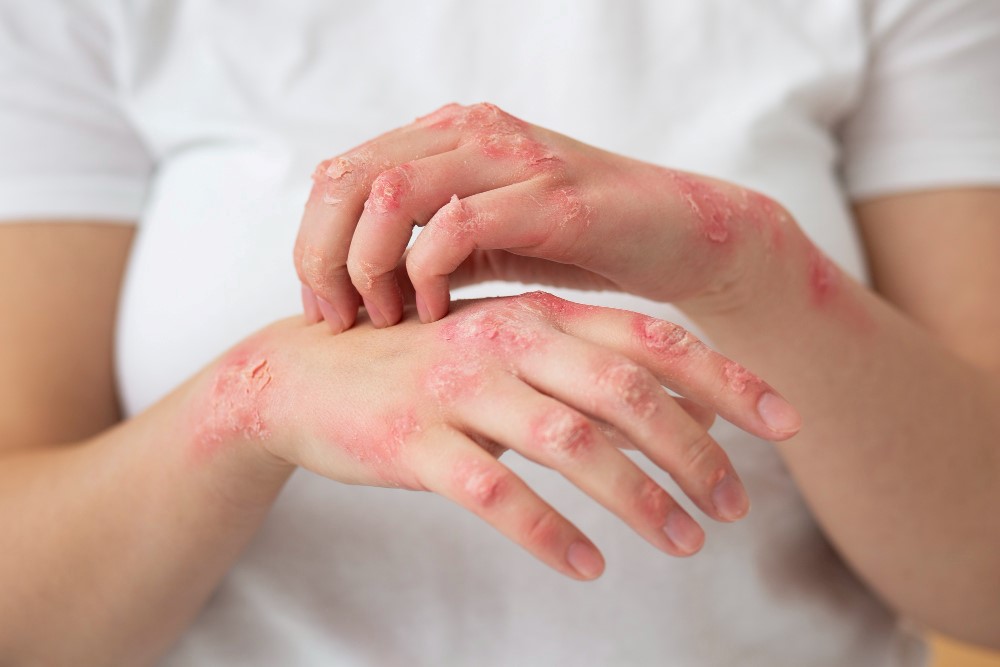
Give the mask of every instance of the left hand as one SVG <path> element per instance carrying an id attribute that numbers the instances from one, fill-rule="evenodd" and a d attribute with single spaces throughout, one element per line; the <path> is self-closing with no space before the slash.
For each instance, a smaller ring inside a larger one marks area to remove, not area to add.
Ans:
<path id="1" fill-rule="evenodd" d="M 421 321 L 437 321 L 449 311 L 449 285 L 496 279 L 587 289 L 615 289 L 662 301 L 692 301 L 717 297 L 741 282 L 750 269 L 778 244 L 793 222 L 780 206 L 764 196 L 732 184 L 664 168 L 600 150 L 520 120 L 487 103 L 466 107 L 452 104 L 319 165 L 297 239 L 295 257 L 308 318 L 324 317 L 336 332 L 350 327 L 356 318 L 360 295 L 375 326 L 393 325 L 402 318 L 403 300 L 397 270 L 403 258 Z M 408 254 L 406 249 L 414 225 L 426 225 Z"/>

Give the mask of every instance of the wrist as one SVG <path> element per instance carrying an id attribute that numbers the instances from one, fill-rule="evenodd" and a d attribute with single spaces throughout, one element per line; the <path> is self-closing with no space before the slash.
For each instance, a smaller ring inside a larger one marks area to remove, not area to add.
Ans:
<path id="1" fill-rule="evenodd" d="M 185 393 L 186 413 L 184 431 L 187 459 L 191 465 L 209 469 L 214 472 L 214 484 L 225 497 L 242 505 L 270 504 L 296 466 L 274 453 L 273 441 L 285 435 L 278 418 L 281 411 L 277 410 L 268 351 L 261 343 L 259 334 L 236 346 L 203 370 L 188 386 Z"/>

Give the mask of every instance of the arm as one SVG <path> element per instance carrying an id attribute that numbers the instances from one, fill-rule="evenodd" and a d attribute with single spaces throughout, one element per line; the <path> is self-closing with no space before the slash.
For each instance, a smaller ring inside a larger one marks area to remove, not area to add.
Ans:
<path id="1" fill-rule="evenodd" d="M 5 313 L 0 330 L 0 489 L 0 519 L 4 546 L 0 563 L 0 664 L 143 664 L 153 661 L 187 624 L 256 529 L 289 472 L 289 467 L 247 457 L 220 458 L 194 466 L 190 457 L 190 431 L 179 427 L 206 379 L 196 378 L 138 417 L 116 427 L 118 407 L 111 370 L 112 328 L 119 281 L 133 233 L 128 226 L 74 223 L 63 225 L 34 224 L 0 226 L 0 308 Z"/>
<path id="2" fill-rule="evenodd" d="M 684 557 L 700 549 L 705 533 L 688 513 L 614 444 L 636 447 L 673 476 L 704 513 L 719 521 L 737 520 L 749 509 L 739 476 L 707 431 L 712 414 L 662 392 L 661 383 L 695 399 L 755 434 L 777 440 L 792 436 L 794 429 L 777 432 L 764 423 L 754 407 L 765 395 L 782 404 L 771 388 L 669 323 L 620 311 L 578 306 L 544 294 L 459 304 L 453 317 L 423 327 L 411 315 L 392 329 L 375 332 L 367 321 L 337 337 L 296 317 L 276 323 L 240 343 L 150 409 L 119 424 L 110 364 L 114 304 L 131 233 L 116 226 L 0 226 L 0 309 L 7 316 L 0 331 L 0 406 L 8 407 L 0 422 L 0 523 L 5 545 L 0 556 L 0 663 L 140 664 L 152 661 L 181 633 L 256 530 L 295 465 L 340 482 L 434 491 L 469 509 L 557 571 L 579 580 L 594 579 L 604 570 L 601 555 L 587 537 L 495 458 L 507 448 L 560 472 L 666 554 Z M 740 374 L 745 386 L 735 392 L 720 382 L 724 369 Z"/>
<path id="3" fill-rule="evenodd" d="M 690 314 L 726 352 L 778 382 L 802 411 L 805 427 L 794 440 L 778 447 L 826 532 L 854 569 L 898 611 L 932 628 L 972 642 L 1000 647 L 1000 448 L 1000 300 L 1000 272 L 995 257 L 1000 244 L 1000 190 L 973 189 L 900 195 L 867 202 L 856 208 L 870 258 L 876 290 L 869 290 L 829 267 L 832 272 L 817 283 L 815 256 L 806 239 L 799 238 L 791 252 L 746 283 L 748 288 L 724 304 L 693 306 Z"/>

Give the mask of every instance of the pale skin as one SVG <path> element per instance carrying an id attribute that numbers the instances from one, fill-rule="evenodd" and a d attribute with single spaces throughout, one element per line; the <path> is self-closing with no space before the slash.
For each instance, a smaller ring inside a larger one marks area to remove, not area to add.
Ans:
<path id="1" fill-rule="evenodd" d="M 0 658 L 72 656 L 77 661 L 149 662 L 182 631 L 255 531 L 294 465 L 306 465 L 343 482 L 414 485 L 396 460 L 388 470 L 324 433 L 324 424 L 304 421 L 276 400 L 219 412 L 214 389 L 242 377 L 264 395 L 280 395 L 282 382 L 314 382 L 317 361 L 348 370 L 372 341 L 412 350 L 414 337 L 444 352 L 456 333 L 470 335 L 464 342 L 496 350 L 489 382 L 455 400 L 447 390 L 413 415 L 418 435 L 403 451 L 425 453 L 402 466 L 419 484 L 455 498 L 511 536 L 560 572 L 586 579 L 569 564 L 568 549 L 587 538 L 560 520 L 522 522 L 525 515 L 547 516 L 542 501 L 513 481 L 515 499 L 499 509 L 488 501 L 496 494 L 463 470 L 457 451 L 497 467 L 489 424 L 476 424 L 477 443 L 468 438 L 463 401 L 473 402 L 531 358 L 532 350 L 494 343 L 481 319 L 448 334 L 447 327 L 488 304 L 453 307 L 456 315 L 437 322 L 442 301 L 424 300 L 423 326 L 411 315 L 386 332 L 373 332 L 367 316 L 344 335 L 331 337 L 325 324 L 306 326 L 300 319 L 279 323 L 206 369 L 146 412 L 120 425 L 110 360 L 113 307 L 132 232 L 122 226 L 74 224 L 0 226 L 0 305 L 17 326 L 0 328 L 0 366 L 11 380 L 0 387 L 0 490 L 11 547 L 1 555 Z M 1000 241 L 996 216 L 1000 194 L 990 189 L 909 195 L 870 202 L 858 210 L 881 295 L 844 279 L 821 308 L 808 287 L 810 255 L 791 221 L 780 219 L 788 252 L 757 263 L 752 235 L 735 234 L 724 252 L 736 258 L 720 289 L 706 268 L 704 284 L 690 287 L 682 303 L 731 357 L 743 360 L 801 407 L 807 428 L 780 450 L 829 535 L 856 569 L 900 612 L 970 640 L 996 644 L 999 548 L 989 509 L 996 505 L 995 408 L 998 402 L 996 333 L 1000 318 L 989 297 L 1000 280 L 986 259 Z M 573 311 L 529 301 L 522 324 L 538 339 L 601 358 L 587 372 L 623 367 L 625 376 L 672 382 L 669 365 L 678 359 L 637 333 L 634 317 L 611 311 Z M 709 357 L 709 366 L 687 381 L 729 390 L 710 407 L 756 435 L 779 441 L 789 433 L 768 432 L 757 408 L 768 387 L 722 357 Z M 661 550 L 676 554 L 657 528 L 667 520 L 619 508 L 607 475 L 592 476 L 572 459 L 557 465 Z M 432 368 L 435 360 L 418 358 L 412 364 L 349 376 L 367 393 L 404 401 Z M 650 415 L 673 420 L 654 429 L 698 436 L 669 440 L 676 455 L 698 443 L 712 416 L 704 409 L 654 395 L 658 406 Z M 607 443 L 602 430 L 585 428 L 584 452 L 614 460 L 614 444 L 628 444 L 662 458 L 629 419 Z M 708 476 L 670 469 L 709 517 L 720 519 L 703 484 L 728 462 L 713 444 L 689 462 L 712 462 Z M 509 277 L 545 275 L 549 265 L 477 258 L 459 268 L 461 281 L 489 277 L 497 267 Z M 516 405 L 527 414 L 547 415 L 552 407 L 600 418 L 596 396 L 573 396 L 542 406 L 530 392 Z M 580 429 L 543 428 L 535 436 L 497 445 L 521 448 L 556 442 L 555 452 L 578 451 L 579 437 L 550 438 Z M 938 293 L 970 295 L 943 310 Z M 674 509 L 669 498 L 652 505 L 665 514 Z M 593 275 L 571 269 L 565 284 Z M 718 235 L 709 228 L 701 237 L 709 249 Z M 751 340 L 734 334 L 749 327 L 761 332 Z M 270 380 L 262 376 L 258 356 L 263 351 Z M 949 249 L 938 242 L 948 221 Z M 227 414 L 256 415 L 263 417 L 230 421 Z M 679 393 L 704 397 L 695 385 Z M 643 395 L 617 391 L 601 398 Z M 310 322 L 320 309 L 308 301 Z"/>
<path id="2" fill-rule="evenodd" d="M 891 606 L 920 624 L 978 643 L 1000 647 L 1000 452 L 1000 264 L 1000 188 L 975 188 L 911 193 L 859 203 L 855 209 L 875 282 L 870 290 L 846 276 L 811 244 L 788 213 L 768 199 L 735 186 L 614 156 L 512 117 L 490 105 L 448 106 L 319 165 L 295 253 L 307 318 L 325 318 L 334 332 L 350 327 L 360 300 L 378 326 L 389 326 L 399 318 L 405 279 L 412 283 L 422 321 L 434 321 L 448 311 L 448 285 L 493 278 L 593 289 L 619 289 L 681 306 L 725 352 L 777 382 L 802 412 L 807 428 L 779 449 L 821 525 L 849 564 Z M 427 226 L 411 250 L 403 252 L 413 224 Z"/>
<path id="3" fill-rule="evenodd" d="M 495 458 L 508 448 L 560 472 L 666 555 L 687 556 L 701 549 L 704 531 L 663 489 L 618 449 L 634 446 L 671 474 L 704 514 L 717 521 L 736 521 L 748 512 L 749 500 L 726 454 L 707 433 L 716 413 L 762 437 L 780 441 L 795 430 L 776 431 L 763 421 L 756 407 L 767 395 L 782 403 L 772 388 L 675 325 L 632 313 L 581 306 L 542 293 L 462 304 L 450 318 L 422 326 L 414 315 L 389 331 L 376 332 L 367 321 L 334 338 L 324 324 L 309 324 L 301 317 L 280 321 L 238 344 L 154 406 L 130 420 L 120 421 L 110 366 L 112 312 L 132 233 L 127 227 L 84 223 L 0 226 L 1 301 L 11 314 L 0 364 L 6 376 L 25 379 L 7 386 L 1 424 L 0 509 L 7 547 L 0 558 L 0 661 L 7 663 L 141 664 L 153 661 L 178 636 L 257 529 L 292 470 L 299 465 L 341 483 L 392 486 L 440 493 L 477 515 L 559 573 L 580 580 L 594 579 L 604 570 L 603 558 L 590 540 Z M 79 319 L 71 337 L 65 331 L 66 316 Z M 691 399 L 672 399 L 661 387 L 669 387 Z"/>

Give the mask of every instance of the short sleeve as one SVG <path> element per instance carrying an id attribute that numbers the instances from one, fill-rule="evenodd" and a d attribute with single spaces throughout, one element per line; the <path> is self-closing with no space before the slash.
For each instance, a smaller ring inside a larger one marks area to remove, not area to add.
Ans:
<path id="1" fill-rule="evenodd" d="M 0 0 L 0 220 L 63 219 L 138 220 L 142 209 L 152 165 L 151 158 L 128 121 L 116 87 L 115 36 L 108 10 L 117 3 L 53 0 Z"/>
<path id="2" fill-rule="evenodd" d="M 918 189 L 1000 184 L 1000 0 L 871 0 L 869 20 L 871 47 L 867 76 L 858 103 L 841 128 L 842 173 L 848 194 L 854 200 Z"/>

